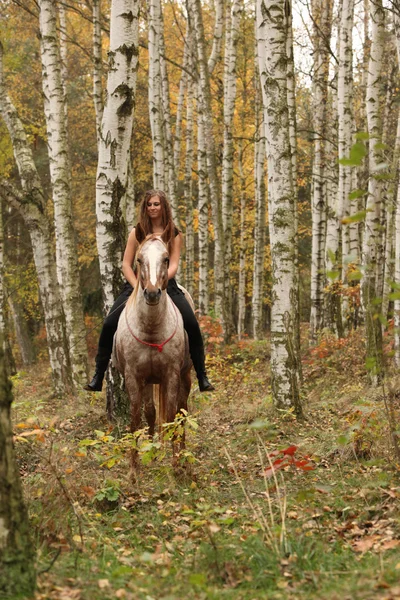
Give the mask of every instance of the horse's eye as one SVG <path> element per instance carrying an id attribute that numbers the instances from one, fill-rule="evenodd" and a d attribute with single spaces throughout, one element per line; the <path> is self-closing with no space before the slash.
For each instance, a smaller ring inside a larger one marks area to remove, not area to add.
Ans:
<path id="1" fill-rule="evenodd" d="M 164 263 L 168 266 L 170 261 L 169 262 L 169 258 L 167 257 L 164 259 Z"/>
<path id="2" fill-rule="evenodd" d="M 142 264 L 142 260 L 139 258 L 137 258 L 136 261 L 140 266 Z"/>

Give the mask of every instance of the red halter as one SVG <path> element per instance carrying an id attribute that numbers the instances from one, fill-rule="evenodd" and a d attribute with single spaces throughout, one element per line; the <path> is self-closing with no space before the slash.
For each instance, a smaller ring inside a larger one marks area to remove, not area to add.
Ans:
<path id="1" fill-rule="evenodd" d="M 127 318 L 127 310 L 125 310 L 125 317 L 127 326 L 131 334 L 135 340 L 144 345 L 157 348 L 159 352 L 162 352 L 164 345 L 166 345 L 174 336 L 177 330 L 178 319 L 177 310 L 175 304 L 173 304 L 174 310 L 175 310 L 176 318 L 175 329 L 170 337 L 164 341 L 158 344 L 156 343 L 152 343 L 144 341 L 138 338 L 134 333 L 131 328 Z"/>

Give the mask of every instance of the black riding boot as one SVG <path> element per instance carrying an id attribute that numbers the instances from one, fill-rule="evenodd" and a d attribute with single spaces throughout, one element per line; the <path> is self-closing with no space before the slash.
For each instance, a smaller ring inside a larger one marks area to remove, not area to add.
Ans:
<path id="1" fill-rule="evenodd" d="M 99 349 L 98 353 L 95 360 L 96 364 L 96 367 L 94 375 L 91 381 L 84 388 L 85 390 L 93 392 L 98 392 L 102 391 L 102 387 L 105 374 L 109 363 L 110 357 L 108 350 Z"/>
<path id="2" fill-rule="evenodd" d="M 215 390 L 215 388 L 212 384 L 208 379 L 205 368 L 205 364 L 204 349 L 196 349 L 196 355 L 192 355 L 192 360 L 195 371 L 197 376 L 199 387 L 200 392 L 206 392 Z"/>

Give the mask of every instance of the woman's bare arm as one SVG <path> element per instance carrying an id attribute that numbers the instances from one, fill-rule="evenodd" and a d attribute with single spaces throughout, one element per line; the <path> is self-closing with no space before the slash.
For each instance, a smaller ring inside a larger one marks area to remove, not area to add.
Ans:
<path id="1" fill-rule="evenodd" d="M 172 279 L 175 276 L 178 269 L 183 238 L 182 233 L 179 233 L 174 239 L 174 240 L 170 254 L 170 259 L 168 271 L 168 279 Z"/>
<path id="2" fill-rule="evenodd" d="M 135 287 L 137 280 L 133 270 L 133 264 L 138 245 L 134 228 L 130 233 L 128 239 L 123 258 L 122 265 L 122 271 L 126 279 L 132 287 Z"/>

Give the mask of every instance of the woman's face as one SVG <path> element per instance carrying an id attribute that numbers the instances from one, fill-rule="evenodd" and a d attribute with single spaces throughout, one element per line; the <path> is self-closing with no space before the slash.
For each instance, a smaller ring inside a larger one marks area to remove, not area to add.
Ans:
<path id="1" fill-rule="evenodd" d="M 147 202 L 147 212 L 151 220 L 156 219 L 161 216 L 162 212 L 161 199 L 157 196 L 152 196 Z"/>

